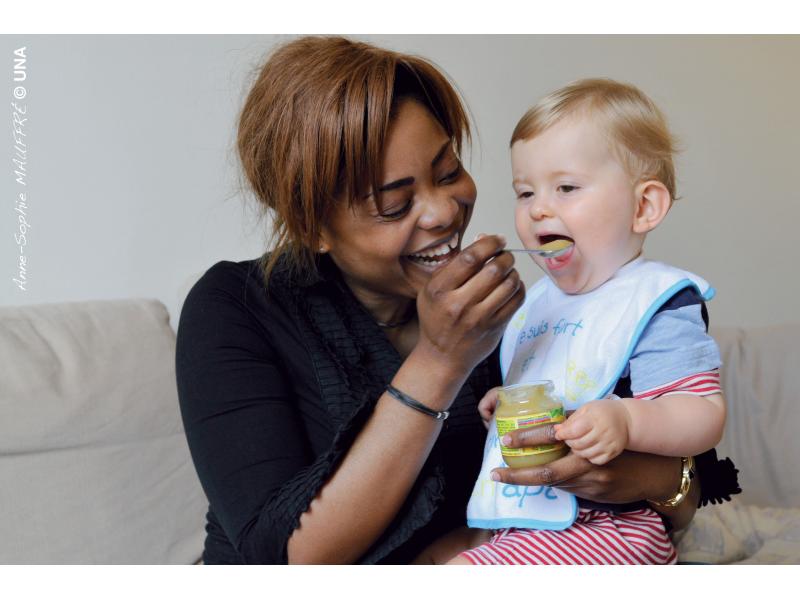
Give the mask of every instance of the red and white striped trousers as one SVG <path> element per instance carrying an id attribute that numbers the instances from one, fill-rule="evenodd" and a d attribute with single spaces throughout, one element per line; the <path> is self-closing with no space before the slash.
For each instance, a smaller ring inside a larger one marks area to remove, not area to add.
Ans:
<path id="1" fill-rule="evenodd" d="M 487 543 L 464 552 L 459 555 L 478 565 L 495 564 L 591 565 L 674 564 L 677 560 L 677 553 L 666 532 L 662 520 L 656 512 L 649 508 L 619 514 L 581 508 L 575 523 L 565 530 L 555 531 L 510 528 L 498 531 Z"/>

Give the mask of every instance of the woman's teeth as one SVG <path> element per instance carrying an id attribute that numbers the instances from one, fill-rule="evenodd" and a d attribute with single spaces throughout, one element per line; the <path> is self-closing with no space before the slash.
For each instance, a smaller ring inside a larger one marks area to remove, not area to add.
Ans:
<path id="1" fill-rule="evenodd" d="M 458 248 L 459 236 L 457 232 L 447 241 L 439 245 L 421 252 L 409 255 L 407 256 L 411 261 L 426 265 L 433 265 L 443 261 L 449 255 Z"/>

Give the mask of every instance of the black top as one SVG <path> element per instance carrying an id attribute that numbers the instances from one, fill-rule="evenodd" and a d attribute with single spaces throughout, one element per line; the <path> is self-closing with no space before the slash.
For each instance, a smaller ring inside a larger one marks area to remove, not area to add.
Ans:
<path id="1" fill-rule="evenodd" d="M 177 337 L 176 374 L 183 421 L 194 463 L 210 504 L 204 558 L 205 563 L 287 563 L 287 541 L 303 513 L 352 442 L 403 360 L 362 305 L 355 299 L 330 262 L 321 264 L 321 280 L 303 284 L 280 267 L 272 276 L 268 294 L 264 288 L 258 260 L 217 263 L 207 271 L 189 292 L 181 313 Z M 475 369 L 450 409 L 450 415 L 404 506 L 381 538 L 359 560 L 364 563 L 408 563 L 435 538 L 466 522 L 465 507 L 480 468 L 485 431 L 477 411 L 477 403 L 486 392 L 501 381 L 497 351 Z M 380 502 L 380 490 L 375 490 L 375 501 Z"/>
<path id="2" fill-rule="evenodd" d="M 301 281 L 278 263 L 266 292 L 258 259 L 246 261 L 217 263 L 204 274 L 187 295 L 179 321 L 176 354 L 177 385 L 184 426 L 195 466 L 209 502 L 204 563 L 287 563 L 287 541 L 302 515 L 352 442 L 403 360 L 363 306 L 356 300 L 329 259 L 320 263 L 320 277 L 313 282 Z M 386 531 L 360 559 L 361 563 L 408 563 L 434 539 L 465 522 L 466 505 L 481 465 L 485 432 L 476 407 L 484 393 L 501 382 L 497 350 L 474 370 L 452 405 L 451 414 L 404 505 Z M 738 492 L 733 464 L 717 462 L 712 450 L 700 463 L 703 503 Z M 375 501 L 380 501 L 380 490 L 375 490 Z"/>

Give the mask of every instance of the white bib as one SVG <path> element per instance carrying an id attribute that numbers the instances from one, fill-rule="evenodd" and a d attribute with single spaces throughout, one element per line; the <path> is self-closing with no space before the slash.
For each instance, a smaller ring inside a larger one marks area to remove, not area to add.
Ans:
<path id="1" fill-rule="evenodd" d="M 705 280 L 693 274 L 662 263 L 637 258 L 623 267 L 607 282 L 587 294 L 573 295 L 565 294 L 546 276 L 528 290 L 525 303 L 517 312 L 507 327 L 500 347 L 500 361 L 504 385 L 551 380 L 555 387 L 555 394 L 563 399 L 565 410 L 572 410 L 589 401 L 605 397 L 612 392 L 625 369 L 644 329 L 659 309 L 680 290 L 694 286 L 705 300 L 711 300 L 715 292 Z M 493 482 L 489 476 L 492 469 L 504 466 L 493 419 L 484 449 L 483 464 L 467 508 L 467 520 L 470 527 L 497 529 L 510 527 L 560 530 L 571 526 L 577 515 L 577 501 L 573 495 L 555 488 L 519 486 Z"/>

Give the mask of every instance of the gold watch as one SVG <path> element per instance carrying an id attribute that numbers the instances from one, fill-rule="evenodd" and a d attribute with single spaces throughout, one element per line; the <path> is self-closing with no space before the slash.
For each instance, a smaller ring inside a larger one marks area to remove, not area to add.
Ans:
<path id="1" fill-rule="evenodd" d="M 648 502 L 660 507 L 670 508 L 675 507 L 682 503 L 688 494 L 691 484 L 691 480 L 695 473 L 695 464 L 693 456 L 681 457 L 682 465 L 682 475 L 679 489 L 673 497 L 663 501 L 659 501 L 648 499 Z"/>

